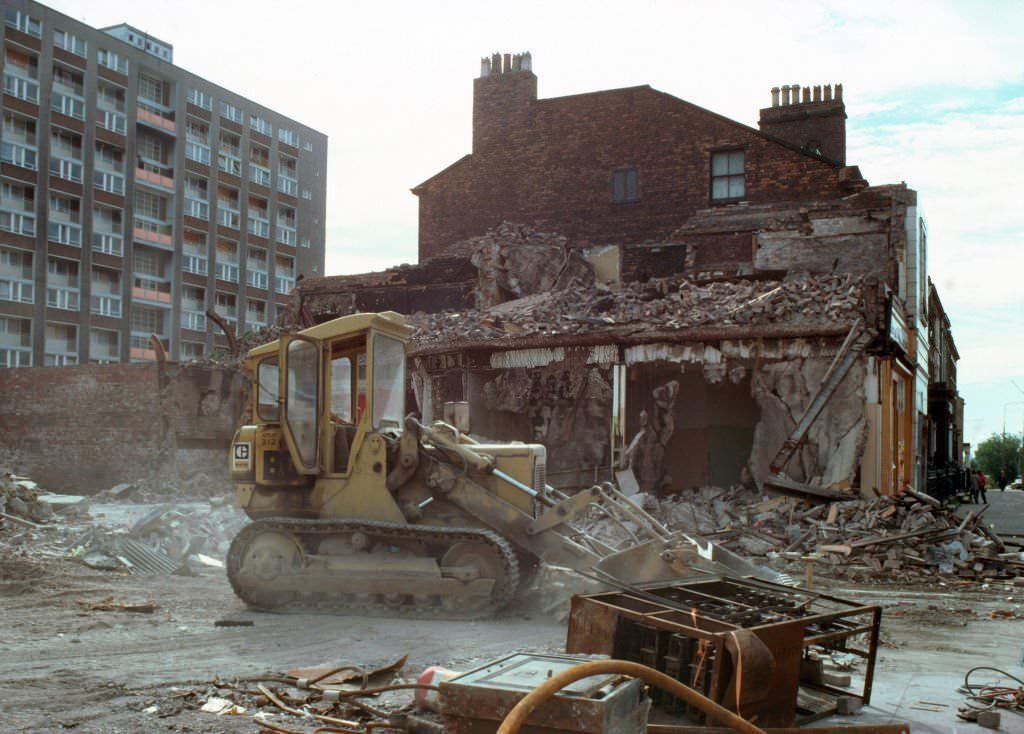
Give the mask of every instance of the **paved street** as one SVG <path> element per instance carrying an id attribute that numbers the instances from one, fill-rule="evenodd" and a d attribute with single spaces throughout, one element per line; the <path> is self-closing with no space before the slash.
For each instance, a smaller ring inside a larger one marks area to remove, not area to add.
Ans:
<path id="1" fill-rule="evenodd" d="M 1001 491 L 997 488 L 987 490 L 986 494 L 990 507 L 985 513 L 984 518 L 986 522 L 991 523 L 998 534 L 1005 535 L 1019 535 L 1024 536 L 1024 491 L 1018 490 L 1009 490 Z M 962 517 L 966 515 L 968 511 L 983 508 L 985 504 L 974 504 L 966 503 L 957 508 L 957 514 Z"/>

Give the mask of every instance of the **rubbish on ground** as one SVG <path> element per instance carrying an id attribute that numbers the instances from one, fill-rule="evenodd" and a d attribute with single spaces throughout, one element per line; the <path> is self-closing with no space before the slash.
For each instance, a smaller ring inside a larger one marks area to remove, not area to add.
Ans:
<path id="1" fill-rule="evenodd" d="M 414 702 L 418 707 L 436 712 L 440 712 L 439 692 L 435 689 L 442 682 L 463 674 L 440 666 L 430 666 L 424 670 L 417 679 L 417 683 L 424 687 L 417 688 L 414 694 Z"/>
<path id="2" fill-rule="evenodd" d="M 371 681 L 376 678 L 394 673 L 402 669 L 407 661 L 407 656 L 403 656 L 393 663 L 368 671 L 353 665 L 346 665 L 335 667 L 296 668 L 287 671 L 286 675 L 295 680 L 298 687 L 305 688 L 315 685 L 320 687 L 335 686 L 342 686 L 357 680 L 361 681 L 360 688 L 368 688 Z"/>
<path id="3" fill-rule="evenodd" d="M 213 713 L 219 715 L 239 715 L 245 713 L 245 709 L 228 699 L 216 697 L 211 697 L 206 703 L 201 706 L 200 710 L 207 713 Z"/>
<path id="4" fill-rule="evenodd" d="M 140 603 L 115 602 L 113 597 L 111 596 L 97 602 L 91 602 L 80 600 L 76 602 L 81 608 L 87 611 L 115 611 L 137 613 L 154 613 L 160 606 L 152 602 Z"/>
<path id="5" fill-rule="evenodd" d="M 237 620 L 221 619 L 214 622 L 214 627 L 247 627 L 254 626 L 254 622 L 251 620 Z"/>

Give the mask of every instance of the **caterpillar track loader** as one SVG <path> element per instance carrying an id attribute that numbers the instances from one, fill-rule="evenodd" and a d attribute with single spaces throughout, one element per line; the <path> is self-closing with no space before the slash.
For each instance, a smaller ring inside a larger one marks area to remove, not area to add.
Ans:
<path id="1" fill-rule="evenodd" d="M 231 448 L 230 465 L 238 502 L 252 520 L 232 542 L 227 559 L 227 575 L 236 594 L 252 608 L 274 611 L 321 609 L 331 611 L 463 618 L 490 615 L 515 598 L 523 575 L 541 560 L 624 584 L 670 579 L 732 565 L 741 576 L 758 572 L 724 550 L 695 538 L 672 534 L 608 483 L 568 496 L 545 483 L 545 446 L 520 443 L 480 443 L 443 421 L 425 425 L 406 413 L 406 347 L 411 331 L 398 313 L 345 315 L 251 350 L 244 361 L 252 376 L 252 423 L 238 429 Z M 581 531 L 574 523 L 590 506 L 629 529 L 635 539 L 626 549 L 613 548 Z"/>

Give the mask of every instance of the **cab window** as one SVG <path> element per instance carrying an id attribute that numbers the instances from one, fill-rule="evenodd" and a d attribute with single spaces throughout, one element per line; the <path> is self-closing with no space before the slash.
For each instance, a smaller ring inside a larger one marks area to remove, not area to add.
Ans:
<path id="1" fill-rule="evenodd" d="M 350 424 L 358 424 L 366 403 L 366 340 L 364 335 L 357 339 L 340 340 L 332 344 L 330 350 L 330 390 L 330 411 L 333 419 Z"/>
<path id="2" fill-rule="evenodd" d="M 397 339 L 379 334 L 375 334 L 373 340 L 373 426 L 377 428 L 390 426 L 401 427 L 403 418 L 405 393 L 405 350 L 404 343 Z"/>
<path id="3" fill-rule="evenodd" d="M 279 374 L 278 357 L 274 355 L 259 362 L 257 369 L 256 389 L 257 393 L 257 414 L 260 419 L 269 422 L 275 422 L 280 419 L 279 408 Z"/>

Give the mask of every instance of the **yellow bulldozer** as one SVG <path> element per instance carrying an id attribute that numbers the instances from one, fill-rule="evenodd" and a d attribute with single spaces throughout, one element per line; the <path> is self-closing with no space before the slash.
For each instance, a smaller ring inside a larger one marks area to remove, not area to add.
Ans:
<path id="1" fill-rule="evenodd" d="M 523 576 L 541 561 L 626 586 L 681 577 L 703 572 L 764 576 L 764 572 L 703 539 L 672 533 L 608 483 L 567 495 L 545 483 L 546 447 L 527 443 L 480 443 L 468 436 L 468 427 L 437 421 L 425 425 L 406 412 L 406 347 L 412 331 L 399 313 L 351 314 L 311 327 L 251 350 L 244 361 L 252 377 L 252 422 L 236 431 L 229 462 L 238 502 L 252 520 L 233 541 L 227 557 L 227 574 L 236 594 L 252 608 L 272 611 L 313 610 L 463 618 L 491 615 L 517 597 Z M 583 513 L 596 513 L 621 526 L 632 539 L 625 548 L 611 547 L 578 527 Z"/>

